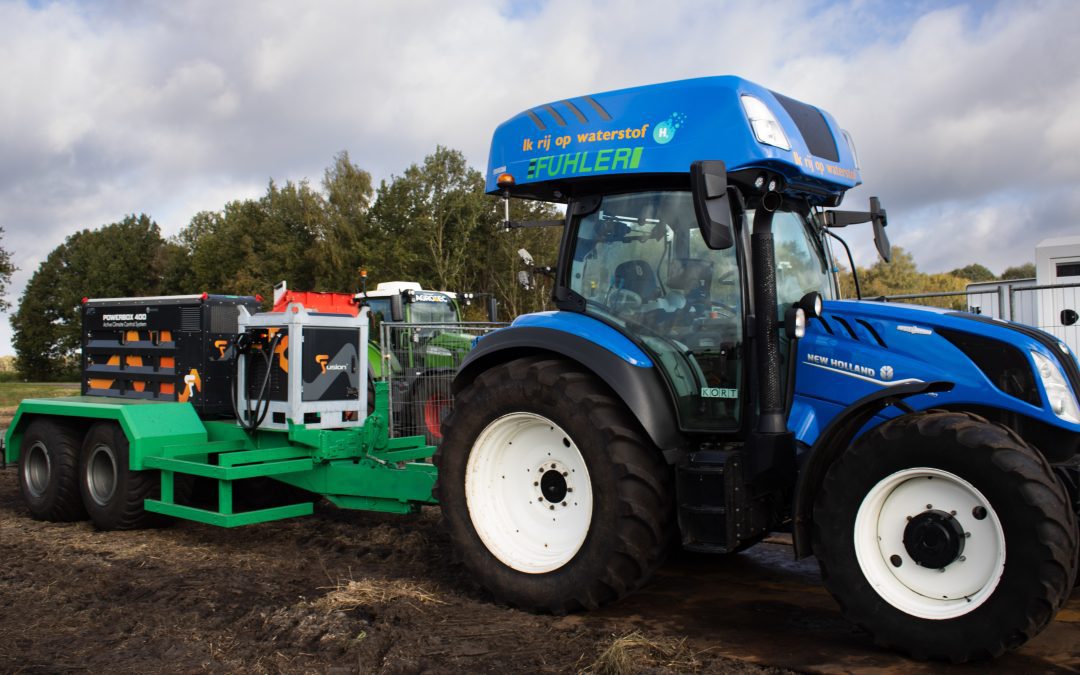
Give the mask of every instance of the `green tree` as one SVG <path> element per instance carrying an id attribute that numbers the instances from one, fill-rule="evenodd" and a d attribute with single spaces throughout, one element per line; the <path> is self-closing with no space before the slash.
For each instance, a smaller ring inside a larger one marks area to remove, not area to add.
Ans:
<path id="1" fill-rule="evenodd" d="M 950 273 L 928 274 L 919 271 L 912 255 L 901 247 L 893 246 L 892 251 L 892 263 L 879 260 L 869 268 L 857 268 L 863 297 L 868 298 L 909 294 L 964 291 L 969 280 Z M 904 302 L 958 309 L 963 309 L 967 300 L 961 295 L 941 298 L 909 299 Z M 841 289 L 844 297 L 855 297 L 854 286 L 850 273 L 842 273 L 840 277 L 841 281 Z"/>
<path id="2" fill-rule="evenodd" d="M 12 274 L 17 270 L 12 261 L 10 252 L 0 245 L 0 311 L 7 311 L 11 307 L 10 303 L 6 298 L 6 293 L 11 280 Z M 4 230 L 0 227 L 0 241 L 2 241 Z"/>
<path id="3" fill-rule="evenodd" d="M 997 278 L 989 269 L 982 265 L 977 263 L 973 263 L 964 267 L 955 269 L 947 274 L 958 277 L 974 282 L 991 281 Z"/>
<path id="4" fill-rule="evenodd" d="M 1036 277 L 1036 269 L 1034 263 L 1029 262 L 1021 265 L 1009 267 L 1005 270 L 1001 276 L 1001 280 L 1026 279 Z"/>
<path id="5" fill-rule="evenodd" d="M 261 199 L 229 202 L 221 212 L 204 212 L 196 215 L 174 242 L 189 252 L 190 268 L 183 276 L 188 287 L 209 292 L 248 295 L 260 294 L 267 296 L 275 283 L 285 278 L 293 288 L 315 289 L 320 258 L 319 233 L 325 231 L 326 213 L 324 198 L 305 182 L 297 183 L 288 182 L 281 188 L 271 181 L 265 194 Z"/>
<path id="6" fill-rule="evenodd" d="M 473 285 L 484 261 L 477 256 L 485 248 L 476 244 L 485 222 L 494 219 L 490 201 L 483 193 L 483 178 L 479 171 L 470 168 L 461 152 L 438 146 L 433 154 L 426 157 L 422 165 L 412 164 L 403 174 L 381 184 L 372 211 L 379 235 L 386 238 L 380 251 L 372 251 L 373 267 L 380 279 L 389 268 L 407 271 L 406 277 L 439 289 L 464 289 Z M 387 252 L 394 257 L 386 260 Z"/>
<path id="7" fill-rule="evenodd" d="M 80 309 L 82 297 L 119 297 L 170 294 L 178 290 L 165 284 L 165 271 L 170 253 L 169 245 L 161 236 L 159 226 L 146 215 L 133 216 L 95 230 L 83 230 L 70 236 L 49 254 L 30 279 L 11 322 L 14 330 L 14 343 L 20 370 L 24 377 L 46 380 L 71 375 L 75 355 L 80 345 L 81 315 Z"/>

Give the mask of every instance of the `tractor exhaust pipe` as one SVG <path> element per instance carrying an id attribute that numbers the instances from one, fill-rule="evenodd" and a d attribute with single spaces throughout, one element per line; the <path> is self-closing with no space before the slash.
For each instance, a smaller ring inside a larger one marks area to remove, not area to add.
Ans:
<path id="1" fill-rule="evenodd" d="M 788 432 L 784 401 L 785 397 L 780 378 L 779 326 L 774 243 L 772 230 L 773 214 L 783 201 L 779 192 L 771 191 L 764 194 L 754 216 L 751 244 L 754 270 L 754 292 L 759 394 L 759 414 L 756 432 L 760 434 L 780 434 Z"/>

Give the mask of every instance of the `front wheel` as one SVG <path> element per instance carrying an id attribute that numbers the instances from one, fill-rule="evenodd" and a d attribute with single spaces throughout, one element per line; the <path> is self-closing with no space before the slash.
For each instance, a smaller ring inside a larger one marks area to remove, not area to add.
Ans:
<path id="1" fill-rule="evenodd" d="M 597 378 L 566 361 L 534 357 L 519 359 L 489 370 L 458 395 L 452 412 L 445 422 L 443 443 L 434 457 L 440 471 L 436 491 L 454 547 L 475 579 L 501 602 L 529 610 L 559 613 L 592 608 L 621 597 L 645 582 L 660 562 L 673 529 L 670 469 L 621 402 Z"/>
<path id="2" fill-rule="evenodd" d="M 1007 429 L 970 414 L 935 411 L 899 417 L 867 433 L 830 468 L 814 509 L 814 546 L 826 585 L 848 617 L 870 631 L 880 644 L 903 649 L 918 657 L 962 661 L 996 656 L 1025 642 L 1043 629 L 1068 598 L 1075 572 L 1072 565 L 1077 551 L 1077 526 L 1068 499 L 1045 459 Z"/>

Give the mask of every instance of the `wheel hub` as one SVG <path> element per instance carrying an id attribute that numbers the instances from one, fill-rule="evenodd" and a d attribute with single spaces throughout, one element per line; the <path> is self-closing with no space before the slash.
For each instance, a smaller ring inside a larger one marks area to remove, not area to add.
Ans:
<path id="1" fill-rule="evenodd" d="M 562 472 L 552 468 L 543 473 L 540 482 L 540 486 L 542 494 L 547 501 L 553 503 L 562 503 L 567 493 L 567 482 Z"/>
<path id="2" fill-rule="evenodd" d="M 24 464 L 24 481 L 31 494 L 36 497 L 40 497 L 47 488 L 51 473 L 51 464 L 47 450 L 44 444 L 39 441 L 34 443 L 28 451 Z"/>
<path id="3" fill-rule="evenodd" d="M 118 479 L 116 463 L 110 449 L 104 445 L 100 445 L 92 451 L 88 464 L 86 478 L 88 490 L 92 499 L 100 506 L 107 506 L 115 491 Z"/>
<path id="4" fill-rule="evenodd" d="M 908 554 L 915 563 L 923 567 L 937 569 L 944 568 L 959 558 L 963 551 L 965 542 L 964 529 L 957 519 L 950 514 L 939 510 L 930 510 L 919 514 L 911 519 L 904 530 L 903 543 Z"/>

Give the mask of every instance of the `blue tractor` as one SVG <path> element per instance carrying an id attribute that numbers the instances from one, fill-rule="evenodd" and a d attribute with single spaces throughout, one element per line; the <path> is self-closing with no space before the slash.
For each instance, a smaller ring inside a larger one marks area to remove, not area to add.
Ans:
<path id="1" fill-rule="evenodd" d="M 836 210 L 846 191 L 862 182 L 852 140 L 827 112 L 730 75 L 688 80 L 565 99 L 527 110 L 500 125 L 493 137 L 486 183 L 489 194 L 566 204 L 560 257 L 554 270 L 553 299 L 558 311 L 526 315 L 480 340 L 455 378 L 456 406 L 445 423 L 436 490 L 456 551 L 469 571 L 498 601 L 534 611 L 559 613 L 594 608 L 619 598 L 646 582 L 672 545 L 718 554 L 744 550 L 775 530 L 791 530 L 796 557 L 817 556 L 825 583 L 848 617 L 886 644 L 919 656 L 958 661 L 996 656 L 1039 633 L 1068 598 L 1076 578 L 1080 366 L 1066 345 L 1040 330 L 975 315 L 869 301 L 840 299 L 829 239 L 837 228 L 869 221 L 882 257 L 889 259 L 885 212 L 873 197 L 867 212 Z"/>

